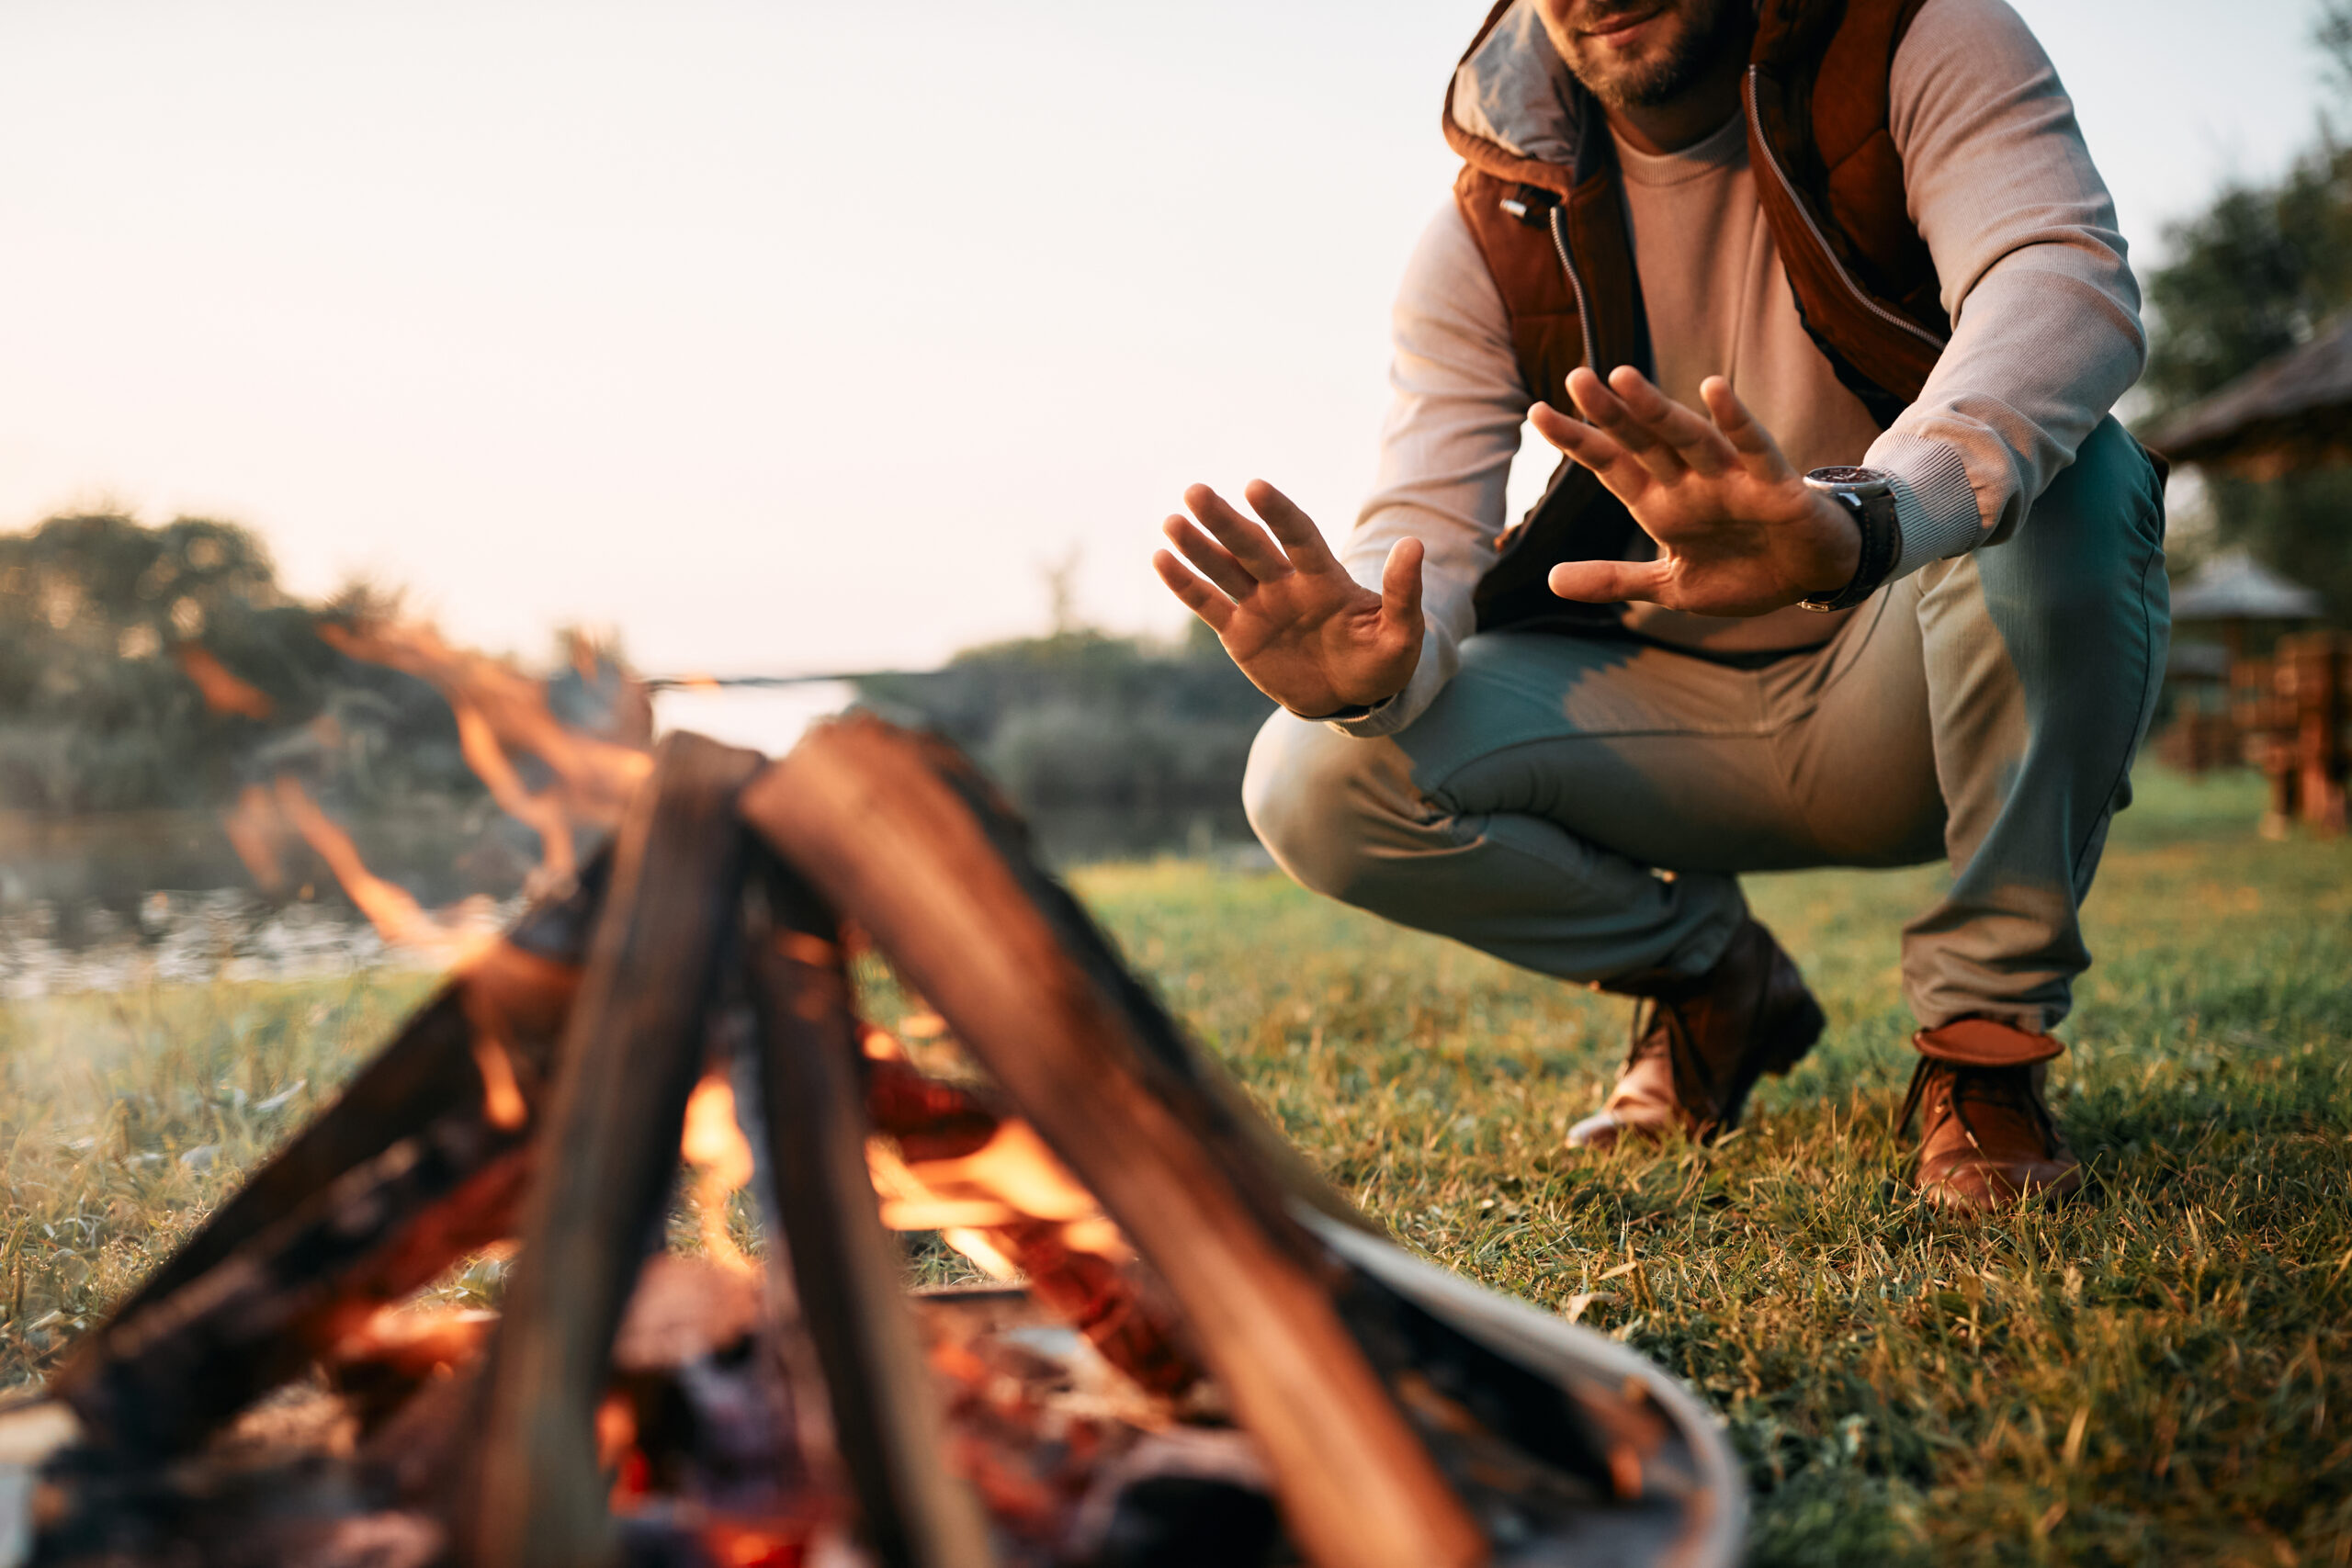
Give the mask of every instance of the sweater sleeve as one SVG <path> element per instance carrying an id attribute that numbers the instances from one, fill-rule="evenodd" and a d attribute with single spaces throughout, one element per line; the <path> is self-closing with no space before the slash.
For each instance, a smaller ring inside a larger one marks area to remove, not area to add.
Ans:
<path id="1" fill-rule="evenodd" d="M 1892 134 L 1905 170 L 1909 213 L 1936 263 L 1952 335 L 1917 400 L 1871 447 L 1867 461 L 1895 475 L 1904 547 L 1895 575 L 2007 536 L 2140 372 L 2146 357 L 2138 292 L 2109 195 L 2089 157 L 2072 105 L 2042 48 L 2005 0 L 1927 0 L 1898 49 L 1891 74 Z"/>
<path id="2" fill-rule="evenodd" d="M 1422 540 L 1425 633 L 1419 662 L 1406 689 L 1358 716 L 1334 720 L 1334 728 L 1361 738 L 1394 733 L 1417 719 L 1459 667 L 1459 645 L 1476 627 L 1472 592 L 1496 558 L 1510 467 L 1531 402 L 1513 354 L 1504 304 L 1458 209 L 1450 199 L 1432 219 L 1409 259 L 1391 315 L 1393 400 L 1381 432 L 1375 483 L 1339 555 L 1352 577 L 1376 591 L 1389 549 L 1408 535 Z"/>

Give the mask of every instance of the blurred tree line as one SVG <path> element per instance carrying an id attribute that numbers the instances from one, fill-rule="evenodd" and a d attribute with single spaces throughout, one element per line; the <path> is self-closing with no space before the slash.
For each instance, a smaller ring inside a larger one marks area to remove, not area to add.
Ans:
<path id="1" fill-rule="evenodd" d="M 1249 747 L 1272 705 L 1235 667 L 1206 626 L 1195 623 L 1182 643 L 1164 647 L 1069 625 L 1066 611 L 1057 610 L 1063 628 L 1047 637 L 997 643 L 965 650 L 937 671 L 870 675 L 854 682 L 861 703 L 935 728 L 972 754 L 1018 806 L 1049 826 L 1057 815 L 1091 810 L 1116 814 L 1146 828 L 1211 819 L 1223 835 L 1239 830 L 1238 795 Z"/>
<path id="2" fill-rule="evenodd" d="M 57 516 L 26 532 L 0 536 L 0 809 L 64 815 L 153 808 L 220 809 L 245 784 L 289 773 L 345 812 L 430 797 L 475 804 L 485 797 L 463 759 L 449 706 L 425 682 L 340 654 L 316 634 L 322 617 L 386 613 L 388 603 L 357 591 L 322 606 L 285 591 L 260 540 L 231 523 L 187 518 L 153 528 L 119 514 Z M 967 649 L 937 671 L 869 675 L 856 683 L 865 705 L 939 729 L 975 755 L 1012 798 L 1048 827 L 1093 815 L 1089 848 L 1105 853 L 1182 840 L 1205 815 L 1221 838 L 1238 832 L 1238 787 L 1250 740 L 1272 705 L 1239 674 L 1204 626 L 1172 647 L 1114 637 L 1075 624 L 1063 570 L 1057 581 L 1055 633 Z M 567 722 L 599 728 L 611 695 L 574 666 L 549 682 L 549 702 Z"/>
<path id="3" fill-rule="evenodd" d="M 2146 276 L 2146 294 L 2153 316 L 2149 364 L 2143 385 L 2151 400 L 2150 421 L 2211 393 L 2267 359 L 2311 339 L 2323 324 L 2352 306 L 2352 151 L 2324 118 L 2314 144 L 2279 178 L 2267 184 L 2232 184 L 2197 217 L 2166 229 L 2166 262 Z M 2334 619 L 2352 615 L 2352 468 L 2293 473 L 2265 481 L 2207 474 L 2217 547 L 2241 546 L 2267 565 L 2323 592 Z M 2338 95 L 2352 98 L 2352 0 L 2322 0 L 2312 38 Z"/>
<path id="4" fill-rule="evenodd" d="M 0 536 L 0 808 L 61 813 L 223 806 L 243 784 L 285 772 L 332 781 L 340 798 L 364 804 L 424 793 L 469 798 L 481 793 L 459 751 L 454 719 L 437 693 L 418 679 L 348 659 L 322 643 L 314 629 L 322 607 L 299 602 L 281 589 L 265 548 L 250 532 L 223 522 L 185 518 L 157 528 L 104 513 L 55 517 L 27 532 Z"/>

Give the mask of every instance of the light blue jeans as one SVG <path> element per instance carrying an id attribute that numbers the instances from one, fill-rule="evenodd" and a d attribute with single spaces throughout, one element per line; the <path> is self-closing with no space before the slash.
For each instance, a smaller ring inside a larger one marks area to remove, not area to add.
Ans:
<path id="1" fill-rule="evenodd" d="M 1905 997 L 1924 1027 L 1974 1013 L 2043 1031 L 2066 1014 L 2072 981 L 2090 963 L 2077 918 L 2157 695 L 2169 632 L 2161 487 L 2143 451 L 2111 418 L 2100 425 L 2006 542 L 1931 565 L 1867 601 L 1826 646 L 1747 671 L 1632 640 L 1505 631 L 1465 641 L 1461 671 L 1425 714 L 1397 736 L 1366 740 L 1283 713 L 1270 720 L 1253 747 L 1243 795 L 1252 825 L 1278 862 L 1301 884 L 1406 925 L 1443 934 L 1528 968 L 1577 981 L 1705 973 L 1747 914 L 1738 874 L 1815 866 L 1890 866 L 1950 859 L 1950 890 L 1903 930 Z"/>

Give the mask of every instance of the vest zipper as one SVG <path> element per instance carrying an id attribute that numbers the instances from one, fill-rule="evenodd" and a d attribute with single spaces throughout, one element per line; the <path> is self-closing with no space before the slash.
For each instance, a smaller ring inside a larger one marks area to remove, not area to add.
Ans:
<path id="1" fill-rule="evenodd" d="M 1593 364 L 1594 344 L 1586 290 L 1572 257 L 1566 232 L 1565 217 L 1566 198 L 1553 204 L 1549 212 L 1549 229 L 1577 305 L 1583 362 L 1598 375 L 1606 375 L 1600 367 Z"/>
<path id="2" fill-rule="evenodd" d="M 1910 320 L 1885 308 L 1865 292 L 1849 273 L 1785 173 L 1763 129 L 1758 101 L 1758 67 L 1750 64 L 1747 78 L 1747 108 L 1756 142 L 1762 150 L 1770 173 L 1788 197 L 1840 282 L 1857 301 L 1876 317 L 1918 339 L 1940 354 L 1946 343 Z"/>

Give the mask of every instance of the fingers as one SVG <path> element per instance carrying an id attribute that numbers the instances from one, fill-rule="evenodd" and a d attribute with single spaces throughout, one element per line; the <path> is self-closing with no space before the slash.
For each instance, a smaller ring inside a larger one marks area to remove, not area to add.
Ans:
<path id="1" fill-rule="evenodd" d="M 1556 564 L 1548 574 L 1547 585 L 1555 596 L 1588 603 L 1611 603 L 1623 600 L 1657 601 L 1669 580 L 1669 569 L 1664 561 L 1637 562 L 1577 561 Z"/>
<path id="2" fill-rule="evenodd" d="M 1713 375 L 1702 382 L 1700 391 L 1710 415 L 1745 469 L 1758 479 L 1776 481 L 1793 477 L 1793 470 L 1767 430 L 1756 420 L 1724 378 Z"/>
<path id="3" fill-rule="evenodd" d="M 1425 552 L 1423 542 L 1415 536 L 1399 539 L 1386 557 L 1382 576 L 1382 619 L 1418 638 L 1420 628 L 1422 584 L 1421 570 Z"/>
<path id="4" fill-rule="evenodd" d="M 1319 529 L 1306 514 L 1277 489 L 1262 479 L 1253 479 L 1245 488 L 1245 500 L 1287 552 L 1290 565 L 1297 570 L 1307 572 L 1339 569 Z"/>
<path id="5" fill-rule="evenodd" d="M 1257 521 L 1243 517 L 1208 486 L 1197 484 L 1187 489 L 1183 495 L 1188 509 L 1250 577 L 1259 581 L 1272 581 L 1290 574 L 1293 565 Z M 1220 581 L 1229 593 L 1236 593 L 1231 586 Z"/>
<path id="6" fill-rule="evenodd" d="M 1237 600 L 1246 596 L 1257 586 L 1258 580 L 1219 545 L 1184 517 L 1171 514 L 1163 524 L 1163 534 L 1200 574 L 1219 588 L 1227 598 Z"/>
<path id="7" fill-rule="evenodd" d="M 1654 477 L 1608 434 L 1539 402 L 1530 410 L 1529 418 L 1540 435 L 1580 465 L 1591 470 L 1611 492 L 1630 506 L 1656 482 Z"/>
<path id="8" fill-rule="evenodd" d="M 1634 423 L 1661 445 L 1660 459 L 1669 451 L 1675 459 L 1703 476 L 1712 477 L 1729 471 L 1738 460 L 1734 448 L 1711 422 L 1685 405 L 1666 397 L 1638 369 L 1623 365 L 1611 373 L 1608 385 Z"/>
<path id="9" fill-rule="evenodd" d="M 1569 373 L 1566 385 L 1570 398 L 1584 419 L 1613 438 L 1644 469 L 1658 479 L 1670 481 L 1681 475 L 1686 466 L 1675 451 L 1641 420 L 1636 419 L 1625 401 L 1590 369 L 1580 367 Z"/>
<path id="10" fill-rule="evenodd" d="M 1215 630 L 1222 632 L 1234 613 L 1234 604 L 1186 569 L 1170 551 L 1154 552 L 1152 562 L 1155 570 L 1165 585 L 1190 609 Z"/>

